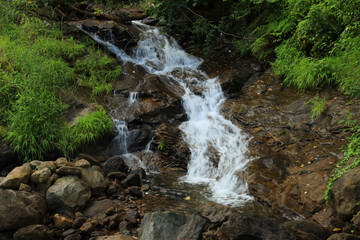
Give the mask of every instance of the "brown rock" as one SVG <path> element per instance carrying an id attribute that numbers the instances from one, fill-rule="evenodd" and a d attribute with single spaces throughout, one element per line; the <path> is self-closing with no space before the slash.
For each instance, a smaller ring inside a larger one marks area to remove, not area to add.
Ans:
<path id="1" fill-rule="evenodd" d="M 88 168 L 92 166 L 90 164 L 87 160 L 83 159 L 81 159 L 77 161 L 76 162 L 74 165 L 76 167 L 84 168 Z"/>
<path id="2" fill-rule="evenodd" d="M 57 174 L 61 176 L 75 175 L 81 177 L 82 175 L 82 173 L 81 168 L 67 166 L 63 166 L 65 167 L 62 167 L 57 170 Z"/>
<path id="3" fill-rule="evenodd" d="M 136 210 L 131 209 L 127 211 L 125 217 L 126 220 L 131 223 L 134 224 L 138 223 L 139 214 L 138 213 Z"/>
<path id="4" fill-rule="evenodd" d="M 55 228 L 60 229 L 68 229 L 72 227 L 73 225 L 73 220 L 65 216 L 61 215 L 57 213 L 54 216 L 54 220 Z"/>
<path id="5" fill-rule="evenodd" d="M 40 183 L 44 183 L 45 182 L 50 178 L 51 174 L 51 170 L 48 168 L 44 168 L 37 170 L 33 173 L 32 172 L 31 178 L 31 182 L 36 184 Z"/>
<path id="6" fill-rule="evenodd" d="M 330 232 L 326 229 L 314 222 L 307 220 L 301 220 L 297 221 L 289 221 L 284 223 L 284 226 L 290 231 L 295 233 L 296 237 L 297 240 L 309 240 L 307 239 L 315 240 L 319 240 L 326 239 L 330 236 Z"/>
<path id="7" fill-rule="evenodd" d="M 101 236 L 96 239 L 98 240 L 134 240 L 134 238 L 130 236 L 122 234 L 118 234 L 120 233 L 114 235 L 108 236 Z"/>
<path id="8" fill-rule="evenodd" d="M 204 217 L 208 219 L 210 222 L 215 223 L 220 223 L 225 221 L 226 220 L 227 220 L 231 213 L 231 209 L 229 207 L 214 203 L 207 203 L 199 210 L 199 214 Z"/>
<path id="9" fill-rule="evenodd" d="M 20 186 L 21 182 L 22 183 L 28 184 L 30 179 L 31 169 L 30 164 L 26 163 L 21 166 L 15 168 L 1 181 L 0 186 L 1 188 L 12 189 L 17 190 Z"/>
<path id="10" fill-rule="evenodd" d="M 339 234 L 334 234 L 326 240 L 360 240 L 360 237 L 355 235 L 344 233 L 337 233 Z"/>
<path id="11" fill-rule="evenodd" d="M 42 162 L 39 167 L 39 169 L 46 168 L 50 169 L 52 172 L 55 172 L 56 168 L 56 166 L 54 162 L 52 161 L 44 161 L 46 162 Z"/>
<path id="12" fill-rule="evenodd" d="M 62 157 L 63 158 L 58 158 L 55 162 L 56 167 L 58 168 L 66 166 L 68 164 L 68 160 L 67 159 Z"/>
<path id="13" fill-rule="evenodd" d="M 360 230 L 360 210 L 353 218 L 353 223 L 355 227 L 359 230 Z"/>
<path id="14" fill-rule="evenodd" d="M 96 229 L 97 225 L 97 223 L 93 221 L 89 221 L 91 222 L 86 222 L 80 227 L 80 231 L 83 232 L 90 234 L 90 233 Z"/>
<path id="15" fill-rule="evenodd" d="M 19 189 L 19 191 L 23 191 L 30 192 L 32 190 L 31 186 L 27 185 L 28 184 L 21 183 Z"/>
<path id="16" fill-rule="evenodd" d="M 20 229 L 15 232 L 14 236 L 14 240 L 49 240 L 53 239 L 53 237 L 49 230 L 46 226 L 39 224 L 35 224 L 37 225 L 30 225 Z"/>
<path id="17" fill-rule="evenodd" d="M 97 214 L 106 212 L 107 209 L 114 207 L 118 207 L 120 203 L 119 202 L 119 201 L 107 199 L 105 199 L 103 200 L 97 201 L 93 201 L 89 203 L 83 213 L 85 216 L 92 217 L 96 216 Z"/>

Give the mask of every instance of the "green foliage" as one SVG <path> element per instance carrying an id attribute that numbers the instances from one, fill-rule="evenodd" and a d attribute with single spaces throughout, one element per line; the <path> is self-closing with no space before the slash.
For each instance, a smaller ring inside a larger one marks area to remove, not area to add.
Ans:
<path id="1" fill-rule="evenodd" d="M 327 107 L 327 103 L 325 99 L 320 97 L 317 95 L 311 100 L 310 100 L 305 104 L 311 104 L 312 108 L 311 110 L 312 118 L 313 119 L 317 118 L 315 117 L 320 117 L 324 111 L 325 111 Z"/>
<path id="2" fill-rule="evenodd" d="M 91 113 L 77 119 L 75 123 L 71 124 L 67 124 L 64 128 L 61 133 L 61 138 L 59 142 L 60 148 L 64 155 L 67 156 L 75 151 L 75 150 L 85 146 L 89 143 L 93 142 L 98 139 L 102 136 L 112 131 L 114 126 L 112 120 L 108 116 L 105 111 L 102 110 Z"/>
<path id="3" fill-rule="evenodd" d="M 78 75 L 78 80 L 80 85 L 92 88 L 92 94 L 94 95 L 109 94 L 113 88 L 111 82 L 115 79 L 120 76 L 121 72 L 121 66 L 116 64 L 116 62 L 114 59 L 102 54 L 99 50 L 95 51 L 91 50 L 89 54 L 85 57 L 83 59 L 79 59 L 75 64 L 75 70 Z"/>
<path id="4" fill-rule="evenodd" d="M 352 114 L 350 112 L 346 121 L 341 122 L 350 127 L 348 130 L 353 134 L 348 138 L 349 144 L 345 147 L 344 152 L 345 157 L 336 167 L 333 172 L 327 186 L 325 193 L 325 198 L 328 203 L 331 199 L 330 190 L 335 181 L 341 177 L 345 173 L 349 170 L 354 168 L 360 166 L 360 127 L 358 121 L 354 119 Z"/>

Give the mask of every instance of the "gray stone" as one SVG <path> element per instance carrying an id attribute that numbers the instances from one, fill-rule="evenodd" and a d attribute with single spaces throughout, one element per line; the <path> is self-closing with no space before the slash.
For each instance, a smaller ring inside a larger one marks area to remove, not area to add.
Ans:
<path id="1" fill-rule="evenodd" d="M 202 216 L 208 219 L 210 222 L 215 223 L 219 223 L 223 222 L 228 219 L 231 214 L 231 210 L 229 207 L 214 203 L 206 203 L 205 205 L 200 208 L 199 213 Z"/>
<path id="2" fill-rule="evenodd" d="M 67 159 L 62 157 L 63 158 L 58 158 L 55 162 L 56 167 L 59 168 L 67 165 L 68 161 Z"/>
<path id="3" fill-rule="evenodd" d="M 81 168 L 82 174 L 82 175 L 81 179 L 85 181 L 89 186 L 91 189 L 93 194 L 99 194 L 102 192 L 104 192 L 107 186 L 106 181 L 102 173 L 98 170 L 96 166 L 91 167 L 93 168 Z"/>
<path id="4" fill-rule="evenodd" d="M 74 165 L 75 167 L 86 168 L 87 168 L 91 167 L 90 163 L 88 163 L 90 162 L 84 159 L 81 159 L 77 161 L 76 162 Z"/>
<path id="5" fill-rule="evenodd" d="M 205 220 L 199 216 L 194 214 L 187 215 L 183 214 L 178 214 L 170 212 L 155 212 L 151 213 L 144 214 L 139 232 L 139 239 L 145 240 L 162 239 L 182 240 L 187 239 L 191 239 L 195 240 L 199 239 L 205 224 Z"/>
<path id="6" fill-rule="evenodd" d="M 141 186 L 141 179 L 139 174 L 129 174 L 126 178 L 126 179 L 122 181 L 122 183 L 124 187 L 137 186 Z"/>
<path id="7" fill-rule="evenodd" d="M 53 172 L 57 171 L 56 170 L 56 166 L 54 162 L 52 161 L 44 161 L 46 162 L 42 162 L 39 167 L 39 169 L 47 168 Z"/>
<path id="8" fill-rule="evenodd" d="M 41 183 L 43 183 L 47 181 L 50 177 L 52 173 L 50 169 L 48 168 L 41 168 L 43 169 L 36 170 L 36 171 L 32 173 L 31 178 L 31 182 L 36 184 Z"/>
<path id="9" fill-rule="evenodd" d="M 83 214 L 88 217 L 93 217 L 100 213 L 105 213 L 107 209 L 114 207 L 118 207 L 119 206 L 119 202 L 115 200 L 105 199 L 103 200 L 97 201 L 93 201 L 89 203 L 87 207 L 84 211 Z"/>
<path id="10" fill-rule="evenodd" d="M 36 225 L 30 225 L 20 229 L 14 233 L 14 240 L 49 240 L 53 239 L 53 237 L 49 229 L 44 225 L 38 224 L 34 224 Z"/>
<path id="11" fill-rule="evenodd" d="M 122 172 L 127 170 L 128 168 L 123 159 L 122 156 L 114 156 L 106 161 L 103 166 L 103 170 L 105 174 L 106 175 L 107 175 L 113 172 Z"/>
<path id="12" fill-rule="evenodd" d="M 87 184 L 85 183 L 76 176 L 67 176 L 58 179 L 48 190 L 46 194 L 46 201 L 50 209 L 54 210 L 75 209 L 83 207 L 87 201 L 91 198 L 91 191 Z"/>
<path id="13" fill-rule="evenodd" d="M 12 189 L 17 190 L 20 186 L 21 182 L 22 183 L 28 184 L 30 179 L 31 169 L 30 164 L 26 163 L 21 166 L 14 168 L 3 180 L 0 185 L 1 188 Z"/>
<path id="14" fill-rule="evenodd" d="M 28 184 L 21 183 L 19 189 L 19 191 L 23 191 L 30 192 L 32 190 L 31 186 L 27 185 Z"/>
<path id="15" fill-rule="evenodd" d="M 28 225 L 33 224 L 43 223 L 46 213 L 46 205 L 45 200 L 38 195 L 27 192 L 22 191 L 4 190 L 0 189 L 0 231 L 16 230 L 20 228 Z"/>
<path id="16" fill-rule="evenodd" d="M 81 177 L 81 176 L 82 173 L 81 168 L 66 166 L 60 168 L 56 171 L 58 175 L 63 176 L 73 175 Z"/>

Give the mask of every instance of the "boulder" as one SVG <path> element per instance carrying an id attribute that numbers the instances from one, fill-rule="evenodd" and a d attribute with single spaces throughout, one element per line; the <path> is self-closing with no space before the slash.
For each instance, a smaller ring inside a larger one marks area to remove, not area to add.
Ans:
<path id="1" fill-rule="evenodd" d="M 200 238 L 200 235 L 204 227 L 206 220 L 195 214 L 179 214 L 171 212 L 154 212 L 152 213 L 146 213 L 142 221 L 138 236 L 140 237 L 138 238 L 143 240 L 162 239 L 169 239 L 178 240 L 191 239 L 196 240 Z"/>
<path id="2" fill-rule="evenodd" d="M 48 190 L 46 194 L 46 201 L 50 209 L 59 211 L 69 209 L 75 209 L 83 207 L 87 201 L 91 198 L 91 191 L 88 185 L 81 180 L 76 176 L 67 176 L 58 179 Z"/>
<path id="3" fill-rule="evenodd" d="M 295 239 L 292 233 L 287 230 L 283 225 L 276 220 L 262 215 L 254 214 L 232 214 L 228 221 L 221 226 L 219 230 L 220 239 L 243 239 L 266 240 L 288 240 Z"/>
<path id="4" fill-rule="evenodd" d="M 33 224 L 35 225 L 30 225 L 20 229 L 15 232 L 14 236 L 14 240 L 49 240 L 53 239 L 53 236 L 50 231 L 45 225 L 39 224 Z"/>
<path id="5" fill-rule="evenodd" d="M 26 163 L 21 166 L 14 168 L 3 180 L 0 185 L 1 188 L 12 189 L 13 189 L 17 190 L 20 186 L 21 182 L 22 183 L 28 184 L 30 179 L 31 169 L 30 164 Z"/>
<path id="6" fill-rule="evenodd" d="M 360 210 L 360 206 L 356 203 L 360 202 L 360 168 L 353 168 L 355 169 L 348 170 L 343 176 L 336 180 L 331 188 L 331 194 L 333 206 L 339 216 L 344 220 L 349 220 Z"/>
<path id="7" fill-rule="evenodd" d="M 339 234 L 334 234 L 327 239 L 328 240 L 360 240 L 360 237 L 355 235 L 344 233 L 337 233 Z"/>
<path id="8" fill-rule="evenodd" d="M 141 186 L 141 178 L 139 174 L 129 174 L 126 178 L 126 179 L 122 181 L 122 183 L 124 187 L 137 186 Z"/>
<path id="9" fill-rule="evenodd" d="M 307 220 L 299 220 L 297 221 L 289 221 L 284 223 L 284 226 L 290 231 L 294 232 L 297 240 L 309 240 L 307 239 L 318 240 L 327 239 L 330 235 L 329 231 L 315 222 Z"/>
<path id="10" fill-rule="evenodd" d="M 91 166 L 89 162 L 90 161 L 88 161 L 84 159 L 81 159 L 77 161 L 76 162 L 74 165 L 76 167 L 85 168 L 89 168 Z"/>
<path id="11" fill-rule="evenodd" d="M 46 213 L 46 205 L 45 200 L 38 195 L 27 192 L 22 191 L 4 190 L 0 189 L 0 232 L 2 231 L 15 230 L 28 225 L 32 224 L 43 223 Z"/>
<path id="12" fill-rule="evenodd" d="M 107 186 L 105 179 L 102 173 L 98 170 L 96 166 L 92 166 L 94 167 L 81 168 L 82 175 L 81 179 L 88 184 L 89 188 L 90 187 L 93 194 L 99 194 L 105 190 Z"/>
<path id="13" fill-rule="evenodd" d="M 62 167 L 57 170 L 57 174 L 61 176 L 64 176 L 73 175 L 81 177 L 82 172 L 81 169 L 82 168 L 75 167 L 66 166 Z"/>
<path id="14" fill-rule="evenodd" d="M 202 216 L 207 219 L 212 223 L 221 223 L 227 220 L 231 214 L 231 211 L 230 207 L 225 206 L 218 204 L 210 202 L 209 202 L 200 208 L 199 213 Z"/>
<path id="15" fill-rule="evenodd" d="M 100 213 L 102 213 L 106 212 L 106 210 L 113 207 L 117 207 L 119 206 L 119 202 L 115 200 L 105 199 L 104 200 L 96 201 L 92 201 L 88 204 L 86 209 L 83 212 L 85 216 L 89 217 L 93 217 Z"/>
<path id="16" fill-rule="evenodd" d="M 55 162 L 56 167 L 59 168 L 67 165 L 68 164 L 68 160 L 66 158 L 62 157 L 63 158 L 58 158 Z"/>
<path id="17" fill-rule="evenodd" d="M 106 161 L 103 166 L 103 170 L 105 175 L 107 175 L 113 172 L 122 172 L 127 170 L 128 168 L 122 156 L 114 156 Z"/>
<path id="18" fill-rule="evenodd" d="M 55 162 L 51 161 L 44 161 L 43 163 L 42 161 L 39 167 L 39 169 L 47 168 L 51 170 L 53 172 L 55 172 L 56 168 Z"/>
<path id="19" fill-rule="evenodd" d="M 36 184 L 41 183 L 43 183 L 47 181 L 50 177 L 52 173 L 50 169 L 48 168 L 41 168 L 43 169 L 36 170 L 36 171 L 32 173 L 31 178 L 31 182 Z"/>

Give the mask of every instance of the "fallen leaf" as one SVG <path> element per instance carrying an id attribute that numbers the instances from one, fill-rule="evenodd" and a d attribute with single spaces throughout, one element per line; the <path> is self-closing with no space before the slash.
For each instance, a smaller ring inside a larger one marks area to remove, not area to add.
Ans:
<path id="1" fill-rule="evenodd" d="M 184 198 L 184 200 L 189 201 L 191 199 L 190 196 L 188 196 Z"/>
<path id="2" fill-rule="evenodd" d="M 300 168 L 304 167 L 304 165 L 303 163 L 300 167 L 302 167 Z"/>
<path id="3" fill-rule="evenodd" d="M 333 231 L 335 232 L 343 230 L 340 228 L 334 228 Z"/>

